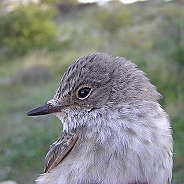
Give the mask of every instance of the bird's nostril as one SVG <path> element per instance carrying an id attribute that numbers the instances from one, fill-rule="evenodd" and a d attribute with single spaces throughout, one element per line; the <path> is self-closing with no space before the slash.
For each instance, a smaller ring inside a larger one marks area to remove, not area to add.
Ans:
<path id="1" fill-rule="evenodd" d="M 52 104 L 48 104 L 48 108 L 52 108 L 53 107 Z"/>

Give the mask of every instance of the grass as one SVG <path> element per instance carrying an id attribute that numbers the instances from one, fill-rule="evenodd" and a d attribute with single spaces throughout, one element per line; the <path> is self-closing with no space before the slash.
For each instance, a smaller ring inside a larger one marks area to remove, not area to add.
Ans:
<path id="1" fill-rule="evenodd" d="M 62 128 L 61 124 L 58 119 L 51 116 L 30 118 L 26 116 L 26 112 L 35 107 L 44 103 L 52 97 L 63 73 L 70 64 L 72 62 L 83 55 L 93 51 L 108 52 L 111 54 L 123 56 L 135 62 L 139 68 L 146 72 L 153 84 L 157 86 L 159 91 L 164 97 L 161 102 L 163 108 L 167 111 L 171 118 L 175 145 L 174 146 L 174 159 L 173 184 L 182 184 L 184 179 L 184 149 L 183 145 L 184 139 L 184 117 L 183 113 L 184 109 L 184 97 L 183 93 L 184 87 L 183 79 L 184 75 L 184 59 L 182 54 L 178 55 L 176 60 L 176 50 L 180 44 L 175 38 L 178 34 L 177 30 L 184 31 L 184 26 L 181 22 L 177 28 L 173 30 L 178 20 L 184 20 L 184 8 L 174 1 L 169 3 L 157 4 L 145 2 L 124 6 L 130 13 L 130 24 L 119 26 L 115 31 L 107 30 L 103 21 L 97 18 L 105 7 L 91 7 L 81 11 L 76 10 L 60 16 L 56 19 L 59 43 L 57 49 L 50 51 L 44 48 L 40 50 L 31 51 L 27 54 L 23 56 L 8 57 L 1 55 L 0 60 L 1 65 L 0 70 L 0 158 L 0 181 L 12 179 L 16 181 L 20 184 L 29 184 L 33 183 L 38 173 L 42 173 L 44 165 L 44 156 L 49 148 L 50 144 L 55 141 Z M 113 11 L 116 11 L 116 5 L 113 5 Z M 180 8 L 180 14 L 175 10 Z M 118 11 L 121 7 L 118 4 Z"/>

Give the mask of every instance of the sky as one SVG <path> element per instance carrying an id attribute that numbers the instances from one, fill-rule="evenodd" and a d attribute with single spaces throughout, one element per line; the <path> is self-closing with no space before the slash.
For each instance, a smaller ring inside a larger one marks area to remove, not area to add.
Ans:
<path id="1" fill-rule="evenodd" d="M 104 4 L 102 3 L 106 2 L 110 0 L 80 0 L 78 1 L 86 3 L 95 2 L 99 2 L 100 4 Z M 138 1 L 145 1 L 143 0 L 119 0 L 122 2 L 126 4 L 132 3 Z"/>

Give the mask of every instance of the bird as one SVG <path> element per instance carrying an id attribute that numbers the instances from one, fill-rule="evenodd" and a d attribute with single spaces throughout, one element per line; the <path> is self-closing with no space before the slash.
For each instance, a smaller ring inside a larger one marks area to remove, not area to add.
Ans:
<path id="1" fill-rule="evenodd" d="M 162 108 L 159 102 L 162 97 L 145 73 L 141 70 L 131 61 L 123 57 L 115 56 L 105 53 L 94 52 L 86 55 L 77 60 L 71 64 L 64 74 L 55 92 L 54 97 L 43 105 L 33 109 L 26 114 L 29 116 L 37 116 L 41 115 L 52 114 L 59 118 L 63 126 L 63 128 L 57 140 L 51 145 L 46 157 L 46 165 L 43 174 L 39 175 L 35 182 L 38 184 L 166 184 L 171 183 L 172 178 L 173 158 L 173 143 L 171 123 L 168 115 Z"/>

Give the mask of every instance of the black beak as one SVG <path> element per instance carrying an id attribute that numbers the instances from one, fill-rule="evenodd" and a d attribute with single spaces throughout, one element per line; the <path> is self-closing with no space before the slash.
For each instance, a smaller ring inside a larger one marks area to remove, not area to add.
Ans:
<path id="1" fill-rule="evenodd" d="M 55 107 L 50 104 L 46 104 L 44 105 L 31 110 L 27 113 L 27 116 L 36 116 L 50 114 L 52 113 L 61 112 L 61 108 L 62 110 L 64 106 L 55 106 Z"/>

